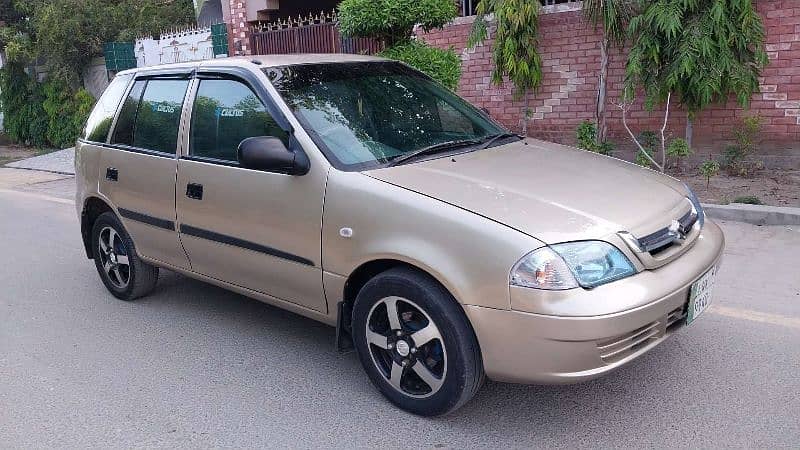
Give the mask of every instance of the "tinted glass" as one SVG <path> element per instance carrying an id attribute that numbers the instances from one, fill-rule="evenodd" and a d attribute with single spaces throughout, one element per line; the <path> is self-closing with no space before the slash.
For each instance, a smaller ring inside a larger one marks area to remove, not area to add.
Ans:
<path id="1" fill-rule="evenodd" d="M 128 95 L 125 99 L 119 113 L 111 141 L 112 144 L 121 144 L 133 146 L 134 127 L 136 116 L 146 81 L 140 80 L 135 82 Z"/>
<path id="2" fill-rule="evenodd" d="M 451 141 L 482 140 L 505 131 L 465 101 L 419 72 L 401 64 L 385 62 L 364 63 L 310 64 L 264 69 L 272 82 L 304 125 L 322 143 L 328 157 L 348 169 L 374 167 L 408 153 L 430 146 Z"/>
<path id="3" fill-rule="evenodd" d="M 174 154 L 176 149 L 182 105 L 189 80 L 174 80 L 152 79 L 147 82 L 136 116 L 134 133 L 133 146 L 140 148 Z"/>
<path id="4" fill-rule="evenodd" d="M 84 137 L 86 140 L 105 143 L 118 106 L 132 75 L 124 75 L 115 77 L 97 102 L 87 121 L 84 133 Z"/>
<path id="5" fill-rule="evenodd" d="M 246 138 L 258 136 L 272 136 L 280 138 L 288 147 L 288 134 L 279 127 L 256 95 L 246 84 L 233 80 L 201 80 L 193 107 L 190 144 L 191 155 L 230 161 L 237 161 L 237 149 L 240 142 Z"/>

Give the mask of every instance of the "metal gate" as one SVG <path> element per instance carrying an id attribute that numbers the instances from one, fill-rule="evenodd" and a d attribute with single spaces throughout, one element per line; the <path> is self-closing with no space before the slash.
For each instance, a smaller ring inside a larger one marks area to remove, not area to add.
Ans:
<path id="1" fill-rule="evenodd" d="M 330 13 L 304 18 L 292 19 L 256 26 L 251 35 L 253 53 L 262 55 L 275 54 L 308 53 L 338 53 L 371 54 L 377 53 L 383 49 L 383 45 L 377 40 L 368 38 L 346 38 L 342 36 L 337 26 L 335 13 Z"/>

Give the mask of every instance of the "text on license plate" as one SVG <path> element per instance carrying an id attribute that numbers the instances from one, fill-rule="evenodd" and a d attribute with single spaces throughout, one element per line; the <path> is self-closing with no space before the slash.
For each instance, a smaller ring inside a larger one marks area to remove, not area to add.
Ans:
<path id="1" fill-rule="evenodd" d="M 715 265 L 691 286 L 686 322 L 687 326 L 707 309 L 711 302 L 711 292 L 714 284 L 717 267 Z"/>

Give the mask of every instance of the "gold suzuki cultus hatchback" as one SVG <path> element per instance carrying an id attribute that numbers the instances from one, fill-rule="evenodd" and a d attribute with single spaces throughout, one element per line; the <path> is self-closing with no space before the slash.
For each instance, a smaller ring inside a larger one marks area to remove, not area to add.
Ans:
<path id="1" fill-rule="evenodd" d="M 695 319 L 707 308 L 724 241 L 720 228 L 705 217 L 698 199 L 682 182 L 623 161 L 510 133 L 477 109 L 416 70 L 399 63 L 371 57 L 335 55 L 296 55 L 225 59 L 119 72 L 98 102 L 76 147 L 77 206 L 85 249 L 111 294 L 126 301 L 152 291 L 162 267 L 336 326 L 338 348 L 353 347 L 371 381 L 394 405 L 420 415 L 440 415 L 457 409 L 475 394 L 486 376 L 494 380 L 525 383 L 572 383 L 597 377 L 634 360 Z"/>

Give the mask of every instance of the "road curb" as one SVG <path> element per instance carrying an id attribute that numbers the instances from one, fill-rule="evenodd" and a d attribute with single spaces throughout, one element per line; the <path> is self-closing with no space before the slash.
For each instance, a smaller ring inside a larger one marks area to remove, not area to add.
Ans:
<path id="1" fill-rule="evenodd" d="M 800 208 L 790 207 L 780 207 L 760 205 L 738 204 L 723 205 L 709 204 L 702 204 L 707 216 L 713 219 L 742 222 L 758 225 L 800 225 Z"/>

